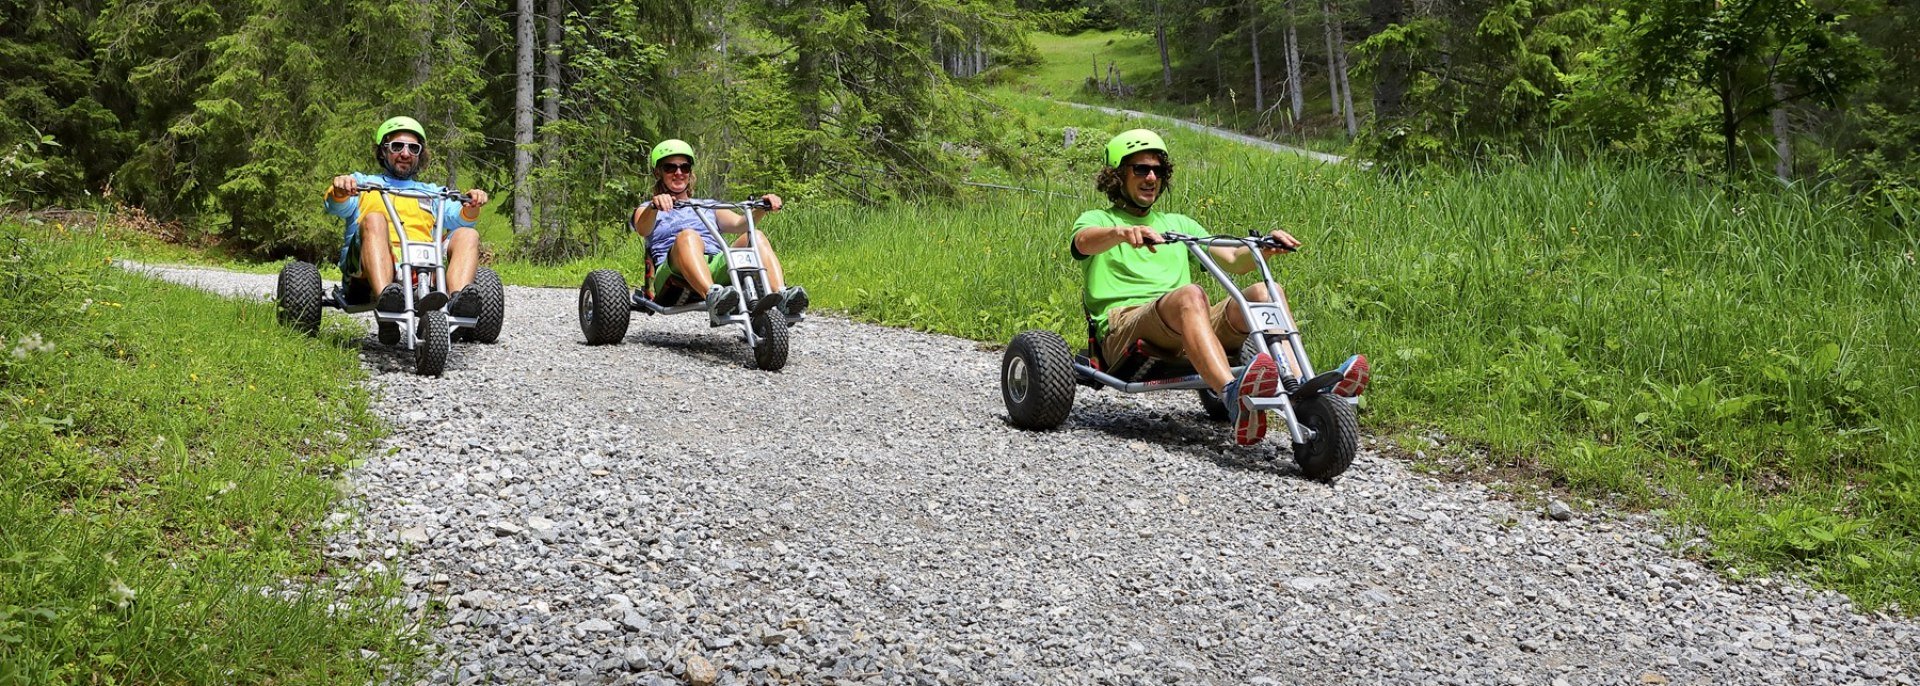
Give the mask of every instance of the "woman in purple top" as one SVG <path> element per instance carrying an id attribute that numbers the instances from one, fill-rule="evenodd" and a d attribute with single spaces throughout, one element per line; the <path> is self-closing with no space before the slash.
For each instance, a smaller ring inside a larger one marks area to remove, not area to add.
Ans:
<path id="1" fill-rule="evenodd" d="M 702 294 L 708 304 L 710 318 L 716 320 L 733 312 L 739 303 L 740 291 L 732 284 L 722 240 L 713 229 L 729 234 L 741 234 L 732 244 L 743 248 L 746 244 L 747 218 L 733 211 L 674 206 L 676 200 L 689 200 L 693 181 L 694 150 L 687 142 L 672 138 L 653 146 L 649 160 L 655 176 L 652 201 L 634 210 L 633 226 L 648 236 L 648 258 L 656 267 L 652 288 L 655 294 L 663 292 L 669 280 L 676 276 L 685 281 L 693 293 Z M 785 287 L 782 266 L 763 232 L 755 236 L 770 292 L 748 307 L 754 313 L 777 308 L 789 316 L 801 314 L 809 303 L 803 287 Z M 763 195 L 770 210 L 753 210 L 756 224 L 766 211 L 780 211 L 783 202 L 776 194 Z"/>

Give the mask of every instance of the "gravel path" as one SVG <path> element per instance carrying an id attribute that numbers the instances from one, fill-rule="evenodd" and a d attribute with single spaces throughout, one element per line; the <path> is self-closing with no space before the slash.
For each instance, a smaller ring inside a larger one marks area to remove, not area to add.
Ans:
<path id="1" fill-rule="evenodd" d="M 1854 612 L 1843 597 L 1789 583 L 1733 584 L 1674 554 L 1652 521 L 1584 512 L 1559 522 L 1471 483 L 1436 482 L 1368 451 L 1334 487 L 1293 478 L 1271 448 L 1236 448 L 1186 393 L 1128 397 L 1083 390 L 1063 430 L 1033 434 L 1009 428 L 996 392 L 998 356 L 967 341 L 817 317 L 795 328 L 791 364 L 778 375 L 753 370 L 732 329 L 709 330 L 701 317 L 638 317 L 622 346 L 586 347 L 576 326 L 572 290 L 508 288 L 508 324 L 498 345 L 457 345 L 444 379 L 411 376 L 404 357 L 368 339 L 364 354 L 395 432 L 352 479 L 359 503 L 354 530 L 327 551 L 342 563 L 399 568 L 410 586 L 409 606 L 445 606 L 433 635 L 445 648 L 431 683 L 732 684 L 1310 683 L 1405 684 L 1913 683 L 1920 678 L 1920 623 Z M 228 293 L 267 294 L 274 277 L 158 268 L 157 275 Z"/>
<path id="2" fill-rule="evenodd" d="M 1124 109 L 1057 100 L 1049 100 L 1053 103 L 1075 108 L 1098 111 L 1112 115 L 1130 118 L 1144 118 L 1171 124 L 1269 151 L 1298 155 L 1322 162 L 1337 164 L 1346 162 L 1346 157 L 1281 144 L 1265 139 L 1169 116 Z"/>

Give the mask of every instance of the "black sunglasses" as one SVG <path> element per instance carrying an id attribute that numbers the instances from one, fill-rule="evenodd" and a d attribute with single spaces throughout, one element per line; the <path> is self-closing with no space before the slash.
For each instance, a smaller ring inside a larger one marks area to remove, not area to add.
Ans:
<path id="1" fill-rule="evenodd" d="M 691 173 L 693 166 L 693 162 L 677 163 L 661 163 L 658 167 L 661 173 L 668 173 L 677 172 Z"/>
<path id="2" fill-rule="evenodd" d="M 423 145 L 419 143 L 400 141 L 390 141 L 383 145 L 384 149 L 391 154 L 399 154 L 404 153 L 418 156 L 424 149 Z"/>
<path id="3" fill-rule="evenodd" d="M 1150 174 L 1154 174 L 1160 178 L 1164 179 L 1169 177 L 1171 173 L 1169 166 L 1156 164 L 1137 163 L 1130 165 L 1132 171 L 1135 176 L 1144 177 Z"/>

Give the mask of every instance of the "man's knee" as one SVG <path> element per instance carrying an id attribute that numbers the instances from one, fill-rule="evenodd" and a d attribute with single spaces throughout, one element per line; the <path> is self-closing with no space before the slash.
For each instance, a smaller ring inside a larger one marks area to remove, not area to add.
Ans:
<path id="1" fill-rule="evenodd" d="M 1176 312 L 1196 311 L 1203 311 L 1207 309 L 1208 303 L 1204 290 L 1196 284 L 1189 284 L 1169 292 L 1161 298 L 1163 303 Z"/>
<path id="2" fill-rule="evenodd" d="M 1272 302 L 1273 298 L 1270 296 L 1269 291 L 1264 283 L 1255 283 L 1248 287 L 1244 292 L 1248 300 L 1256 302 Z"/>
<path id="3" fill-rule="evenodd" d="M 468 251 L 477 249 L 479 242 L 478 231 L 470 227 L 462 227 L 454 231 L 449 237 L 448 242 L 450 251 Z"/>

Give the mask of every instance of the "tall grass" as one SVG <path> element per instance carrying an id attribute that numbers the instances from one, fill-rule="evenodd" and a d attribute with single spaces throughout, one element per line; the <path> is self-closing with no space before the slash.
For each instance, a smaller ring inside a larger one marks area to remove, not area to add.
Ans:
<path id="1" fill-rule="evenodd" d="M 377 436 L 351 341 L 360 333 L 331 329 L 319 344 L 277 325 L 271 304 L 235 301 L 122 273 L 106 264 L 117 247 L 93 234 L 61 226 L 0 223 L 0 511 L 0 684 L 233 683 L 331 684 L 379 682 L 405 667 L 419 650 L 402 637 L 404 617 L 386 602 L 392 591 L 382 577 L 336 576 L 321 560 L 322 520 L 341 498 L 335 475 Z"/>
<path id="2" fill-rule="evenodd" d="M 1803 573 L 1874 606 L 1893 600 L 1919 610 L 1920 419 L 1914 323 L 1920 320 L 1915 238 L 1800 192 L 1738 195 L 1685 183 L 1648 166 L 1551 160 L 1488 173 L 1394 182 L 1360 172 L 1193 141 L 1175 132 L 1178 185 L 1164 202 L 1219 232 L 1285 227 L 1307 243 L 1306 251 L 1274 261 L 1302 321 L 1310 354 L 1324 366 L 1353 351 L 1370 355 L 1376 371 L 1365 422 L 1375 429 L 1440 427 L 1460 441 L 1455 451 L 1487 468 L 1533 470 L 1578 491 L 1668 512 L 1711 533 L 1715 554 L 1735 574 L 1771 569 Z M 1104 204 L 1085 179 L 1026 180 L 1026 184 L 1079 197 L 988 191 L 947 207 L 792 211 L 777 228 L 791 281 L 809 286 L 820 304 L 878 321 L 998 342 L 1025 328 L 1051 328 L 1083 341 L 1078 268 L 1067 255 L 1067 235 L 1078 212 Z"/>

